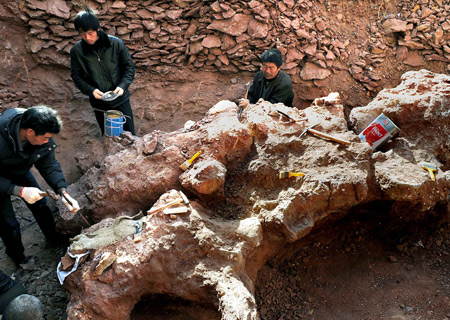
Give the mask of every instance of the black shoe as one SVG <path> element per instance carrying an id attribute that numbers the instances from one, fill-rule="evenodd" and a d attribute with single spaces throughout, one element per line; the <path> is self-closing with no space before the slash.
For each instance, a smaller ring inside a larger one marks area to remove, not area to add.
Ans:
<path id="1" fill-rule="evenodd" d="M 26 257 L 26 261 L 24 261 L 18 266 L 24 270 L 28 271 L 32 271 L 36 269 L 35 259 L 32 257 Z"/>
<path id="2" fill-rule="evenodd" d="M 19 257 L 12 257 L 10 256 L 12 260 L 13 260 L 16 265 L 17 266 L 18 266 L 23 263 L 26 263 L 28 260 L 30 258 L 24 255 L 23 255 Z"/>
<path id="3" fill-rule="evenodd" d="M 18 258 L 12 258 L 17 268 L 21 268 L 22 265 L 27 265 L 28 263 L 31 259 L 31 258 L 32 257 L 23 255 L 22 257 Z"/>

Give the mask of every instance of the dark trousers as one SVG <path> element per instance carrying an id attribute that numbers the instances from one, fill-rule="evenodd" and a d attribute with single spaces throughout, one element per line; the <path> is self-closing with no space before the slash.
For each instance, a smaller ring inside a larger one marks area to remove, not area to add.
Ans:
<path id="1" fill-rule="evenodd" d="M 12 258 L 17 263 L 24 259 L 24 248 L 21 237 L 20 226 L 16 218 L 11 201 L 11 197 L 8 195 L 0 195 L 0 235 L 6 247 L 6 254 Z M 42 231 L 45 237 L 50 241 L 55 241 L 57 238 L 57 233 L 55 229 L 55 225 L 52 212 L 45 199 L 44 198 L 31 205 L 26 202 L 25 203 L 32 213 L 35 219 Z M 29 187 L 41 188 L 30 171 L 24 176 L 15 178 L 11 180 L 15 185 Z"/>
<path id="2" fill-rule="evenodd" d="M 116 110 L 120 111 L 125 115 L 128 117 L 125 117 L 126 121 L 123 126 L 124 131 L 128 131 L 134 135 L 135 135 L 135 131 L 134 124 L 133 114 L 131 106 L 130 101 L 128 98 L 125 102 L 109 110 Z M 100 128 L 102 135 L 104 135 L 105 128 L 104 127 L 104 112 L 94 110 L 95 116 Z"/>

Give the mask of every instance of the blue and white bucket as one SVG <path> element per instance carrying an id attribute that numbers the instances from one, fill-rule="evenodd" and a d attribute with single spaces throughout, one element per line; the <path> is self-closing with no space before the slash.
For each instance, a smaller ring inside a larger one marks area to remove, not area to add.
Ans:
<path id="1" fill-rule="evenodd" d="M 119 136 L 123 131 L 123 126 L 126 121 L 126 119 L 122 112 L 117 110 L 109 110 L 104 112 L 104 119 L 105 135 L 109 137 Z"/>

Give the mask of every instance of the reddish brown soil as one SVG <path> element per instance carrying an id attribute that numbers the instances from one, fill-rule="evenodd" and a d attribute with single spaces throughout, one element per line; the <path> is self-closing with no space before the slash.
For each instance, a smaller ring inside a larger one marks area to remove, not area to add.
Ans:
<path id="1" fill-rule="evenodd" d="M 319 227 L 300 242 L 289 245 L 259 271 L 255 293 L 261 319 L 270 320 L 315 319 L 319 320 L 342 319 L 450 320 L 450 224 L 444 214 L 437 214 L 416 222 L 391 221 L 386 217 L 384 208 L 378 207 L 370 212 L 362 209 L 341 220 Z M 133 85 L 133 100 L 138 134 L 143 135 L 155 129 L 171 131 L 181 128 L 186 120 L 200 120 L 207 109 L 222 99 L 235 99 L 242 96 L 243 84 L 251 78 L 252 74 L 226 75 L 185 72 L 174 74 L 138 74 Z M 67 297 L 56 276 L 56 266 L 66 248 L 62 246 L 54 248 L 46 246 L 44 238 L 33 218 L 21 201 L 17 200 L 15 204 L 22 229 L 26 252 L 36 258 L 36 269 L 32 271 L 16 270 L 10 259 L 5 256 L 3 242 L 0 241 L 0 268 L 23 283 L 31 294 L 37 295 L 46 306 L 46 320 L 61 320 L 66 318 Z M 18 24 L 5 21 L 8 26 L 4 39 L 14 36 L 18 60 L 2 67 L 1 86 L 11 91 L 29 92 L 26 104 L 43 103 L 56 104 L 54 90 L 59 88 L 61 95 L 67 90 L 60 79 L 68 79 L 67 69 L 37 65 L 24 50 L 24 36 L 28 31 Z M 87 101 L 79 95 L 77 100 L 58 104 L 66 127 L 56 140 L 60 145 L 57 155 L 69 181 L 74 182 L 82 174 L 75 165 L 74 150 L 89 152 L 89 140 L 98 139 L 99 132 Z M 167 297 L 152 297 L 136 306 L 131 319 L 177 320 L 181 319 L 210 320 L 221 319 L 216 306 L 204 306 Z M 390 13 L 398 1 L 377 1 L 338 1 L 331 14 L 342 13 L 346 21 L 341 21 L 340 34 L 347 35 L 357 46 L 369 37 L 366 26 L 373 15 L 373 10 L 382 15 Z M 337 91 L 341 93 L 347 109 L 368 103 L 372 98 L 360 84 L 354 81 L 345 69 L 320 85 L 328 92 Z M 395 87 L 404 71 L 419 69 L 408 67 L 396 61 L 394 51 L 387 53 L 387 59 L 376 70 L 382 77 L 382 87 Z M 308 106 L 311 96 L 320 90 L 299 84 L 297 94 L 306 100 L 297 99 L 298 107 Z M 434 72 L 448 73 L 445 63 L 428 62 L 424 68 Z M 31 75 L 25 76 L 23 65 Z"/>
<path id="2" fill-rule="evenodd" d="M 427 217 L 422 220 L 405 224 L 388 220 L 383 209 L 379 207 L 377 212 L 352 214 L 342 220 L 328 224 L 297 243 L 288 245 L 285 250 L 266 264 L 259 272 L 256 293 L 257 301 L 262 319 L 399 319 L 434 319 L 439 320 L 450 319 L 450 226 L 447 220 L 443 220 L 436 216 Z"/>
<path id="3" fill-rule="evenodd" d="M 419 221 L 406 222 L 390 220 L 386 215 L 386 208 L 379 206 L 373 211 L 359 209 L 341 220 L 327 223 L 312 232 L 301 241 L 290 244 L 260 270 L 256 285 L 256 299 L 262 320 L 273 320 L 314 319 L 318 320 L 343 319 L 450 320 L 450 220 L 441 214 L 430 215 Z M 56 277 L 57 260 L 65 250 L 63 246 L 52 248 L 47 246 L 43 236 L 28 210 L 17 200 L 16 205 L 23 232 L 24 243 L 28 254 L 34 255 L 36 260 L 36 271 L 17 270 L 1 249 L 0 262 L 3 270 L 12 274 L 27 287 L 30 293 L 38 296 L 45 303 L 47 319 L 61 320 L 66 318 L 65 313 L 67 298 Z M 220 320 L 217 306 L 205 305 L 178 300 L 172 297 L 157 297 L 150 297 L 136 306 L 131 319 L 136 320 L 182 320 Z"/>

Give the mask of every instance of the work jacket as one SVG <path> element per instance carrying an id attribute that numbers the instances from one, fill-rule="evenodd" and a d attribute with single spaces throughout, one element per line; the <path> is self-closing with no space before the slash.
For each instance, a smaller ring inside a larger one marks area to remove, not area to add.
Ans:
<path id="1" fill-rule="evenodd" d="M 1 295 L 6 292 L 14 286 L 15 282 L 7 275 L 1 271 L 0 272 L 0 295 Z"/>
<path id="2" fill-rule="evenodd" d="M 27 292 L 23 285 L 19 283 L 14 281 L 12 278 L 0 271 L 0 314 L 3 314 L 9 303 L 17 297 L 22 294 L 26 294 Z"/>
<path id="3" fill-rule="evenodd" d="M 128 100 L 130 95 L 128 89 L 129 85 L 134 81 L 135 67 L 128 50 L 123 42 L 116 37 L 108 35 L 100 29 L 98 32 L 99 39 L 95 45 L 89 45 L 85 41 L 81 40 L 74 45 L 70 51 L 71 61 L 71 76 L 75 84 L 81 92 L 89 96 L 90 101 L 93 106 L 98 106 L 106 110 L 108 106 L 113 107 L 117 106 Z M 96 88 L 104 93 L 108 91 L 115 90 L 118 86 L 124 90 L 124 94 L 113 101 L 107 102 L 94 98 L 93 92 Z"/>
<path id="4" fill-rule="evenodd" d="M 25 109 L 18 108 L 16 109 L 9 109 L 3 112 L 0 116 L 0 196 L 14 194 L 14 189 L 15 185 L 12 181 L 27 174 L 33 165 L 37 168 L 39 172 L 51 188 L 57 192 L 67 187 L 67 185 L 59 163 L 55 158 L 54 151 L 57 146 L 51 137 L 48 142 L 42 145 L 32 145 L 27 142 L 23 147 L 20 141 L 19 134 L 20 122 Z"/>
<path id="5" fill-rule="evenodd" d="M 252 85 L 249 90 L 248 94 L 248 98 L 250 103 L 254 104 L 261 98 L 272 103 L 280 103 L 280 102 L 289 107 L 292 107 L 294 95 L 292 84 L 290 77 L 284 72 L 280 70 L 276 78 L 270 81 L 268 90 L 264 91 L 264 82 L 267 81 L 264 76 L 264 72 L 260 71 L 254 77 Z"/>

